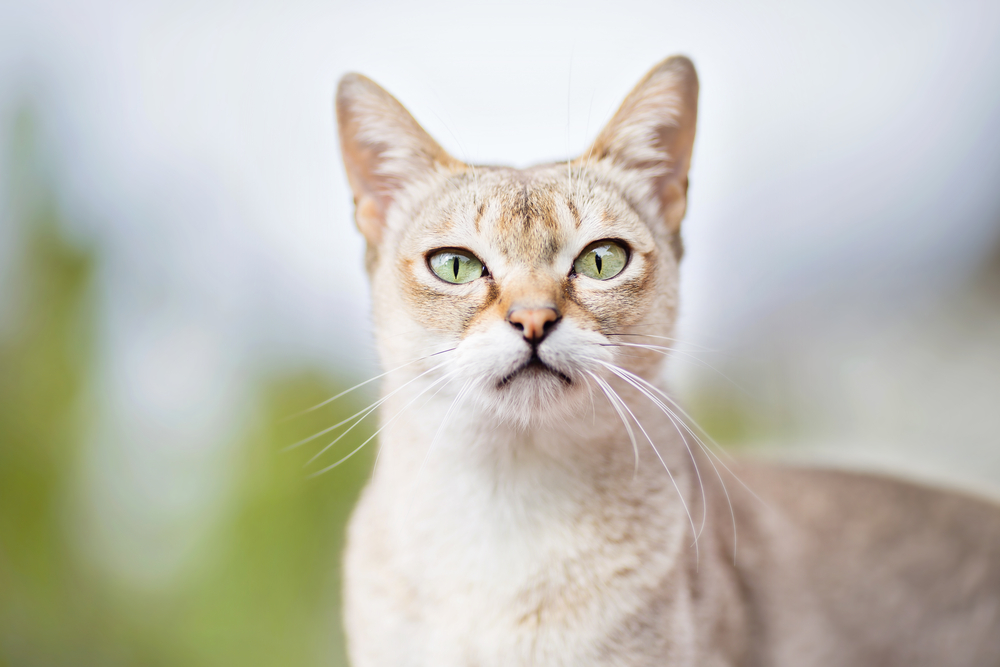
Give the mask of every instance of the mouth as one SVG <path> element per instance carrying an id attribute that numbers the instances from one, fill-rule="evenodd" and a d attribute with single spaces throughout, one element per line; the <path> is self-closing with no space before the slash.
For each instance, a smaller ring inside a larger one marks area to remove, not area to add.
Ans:
<path id="1" fill-rule="evenodd" d="M 539 373 L 546 373 L 551 374 L 558 378 L 566 385 L 571 385 L 572 381 L 567 375 L 548 365 L 537 355 L 537 352 L 533 352 L 532 356 L 526 362 L 497 382 L 497 389 L 502 389 L 517 377 L 524 374 Z"/>

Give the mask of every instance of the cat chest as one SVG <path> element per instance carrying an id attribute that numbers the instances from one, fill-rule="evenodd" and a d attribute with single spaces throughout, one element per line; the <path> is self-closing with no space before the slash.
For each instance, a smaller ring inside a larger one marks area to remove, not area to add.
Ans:
<path id="1" fill-rule="evenodd" d="M 498 557 L 452 570 L 432 568 L 417 576 L 417 620 L 429 664 L 481 665 L 566 664 L 596 663 L 595 658 L 607 643 L 608 635 L 623 624 L 641 602 L 635 575 L 637 563 L 626 556 L 618 559 L 621 569 L 617 572 L 605 570 L 589 559 L 553 559 L 540 559 L 502 563 Z"/>
<path id="2" fill-rule="evenodd" d="M 484 665 L 539 664 L 600 664 L 599 656 L 606 653 L 614 635 L 648 604 L 649 594 L 667 578 L 675 565 L 669 549 L 653 550 L 643 541 L 611 541 L 603 528 L 591 522 L 550 519 L 549 523 L 518 525 L 498 521 L 449 524 L 439 511 L 434 527 L 409 527 L 408 534 L 397 535 L 396 563 L 412 591 L 410 613 L 419 630 L 415 634 L 431 659 L 428 664 Z"/>

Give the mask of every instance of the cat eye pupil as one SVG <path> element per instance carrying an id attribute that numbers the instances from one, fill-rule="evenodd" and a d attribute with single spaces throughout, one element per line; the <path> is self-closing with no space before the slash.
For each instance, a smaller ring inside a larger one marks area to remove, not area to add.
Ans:
<path id="1" fill-rule="evenodd" d="M 464 284 L 488 274 L 486 268 L 480 260 L 467 251 L 457 249 L 453 250 L 439 250 L 427 256 L 427 267 L 440 279 L 451 284 Z"/>
<path id="2" fill-rule="evenodd" d="M 573 268 L 574 274 L 598 280 L 609 280 L 622 272 L 628 262 L 629 255 L 625 246 L 619 242 L 610 240 L 604 240 L 592 243 L 584 249 L 574 262 Z"/>

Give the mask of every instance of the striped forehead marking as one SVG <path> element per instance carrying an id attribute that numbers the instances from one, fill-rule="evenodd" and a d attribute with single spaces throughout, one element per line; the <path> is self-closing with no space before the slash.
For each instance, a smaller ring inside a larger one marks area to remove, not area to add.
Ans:
<path id="1" fill-rule="evenodd" d="M 512 183 L 501 184 L 494 192 L 497 214 L 492 220 L 492 233 L 498 249 L 512 260 L 530 258 L 536 261 L 547 262 L 552 260 L 558 252 L 562 235 L 558 212 L 557 190 L 550 185 L 524 182 Z"/>

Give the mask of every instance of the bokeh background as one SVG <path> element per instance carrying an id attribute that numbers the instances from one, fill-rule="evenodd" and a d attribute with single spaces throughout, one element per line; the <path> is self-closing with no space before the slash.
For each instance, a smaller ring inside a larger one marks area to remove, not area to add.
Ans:
<path id="1" fill-rule="evenodd" d="M 378 373 L 373 351 L 360 237 L 355 230 L 332 117 L 333 91 L 340 74 L 360 70 L 391 90 L 447 149 L 464 160 L 522 165 L 580 154 L 634 83 L 658 60 L 678 51 L 694 58 L 702 80 L 700 127 L 694 157 L 683 276 L 682 348 L 671 361 L 672 382 L 699 420 L 721 444 L 743 452 L 888 471 L 995 496 L 1000 488 L 1000 3 L 972 0 L 781 2 L 410 2 L 68 2 L 0 0 L 0 665 L 344 665 L 338 606 L 342 526 L 374 460 L 372 444 L 326 475 L 307 476 L 357 447 L 374 432 L 369 417 L 315 462 L 322 438 L 289 451 L 286 446 L 355 414 L 375 399 L 374 383 L 294 420 L 283 419 Z"/>

